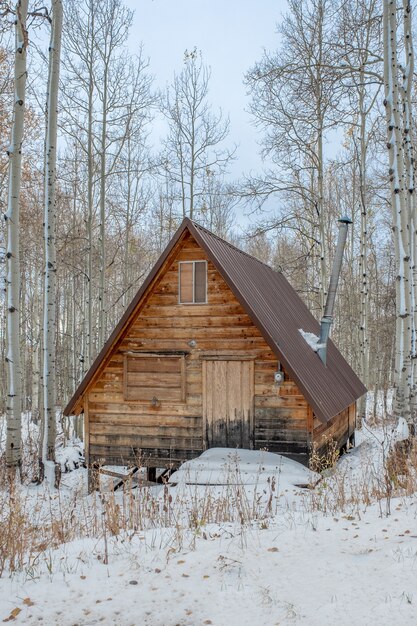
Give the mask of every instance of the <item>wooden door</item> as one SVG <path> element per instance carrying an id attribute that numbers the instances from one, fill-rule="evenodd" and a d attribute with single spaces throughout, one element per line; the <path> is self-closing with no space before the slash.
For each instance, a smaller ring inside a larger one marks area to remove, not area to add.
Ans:
<path id="1" fill-rule="evenodd" d="M 207 448 L 217 447 L 244 448 L 253 448 L 254 435 L 253 416 L 254 376 L 254 362 L 247 360 L 225 360 L 203 360 L 203 415 L 204 441 Z"/>

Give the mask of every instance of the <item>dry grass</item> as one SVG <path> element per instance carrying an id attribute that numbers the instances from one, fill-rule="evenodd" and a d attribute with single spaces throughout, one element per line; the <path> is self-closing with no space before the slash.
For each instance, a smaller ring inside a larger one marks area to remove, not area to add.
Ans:
<path id="1" fill-rule="evenodd" d="M 116 493 L 102 482 L 97 492 L 87 496 L 85 483 L 77 489 L 49 489 L 47 485 L 35 486 L 30 484 L 30 479 L 36 468 L 36 461 L 27 462 L 24 473 L 25 485 L 7 475 L 4 458 L 0 458 L 0 576 L 18 571 L 35 572 L 39 562 L 51 562 L 51 551 L 73 540 L 91 538 L 97 540 L 103 563 L 108 562 L 110 544 L 149 530 L 158 533 L 163 529 L 169 529 L 170 542 L 167 550 L 179 550 L 187 540 L 187 548 L 192 548 L 197 537 L 205 535 L 209 524 L 233 526 L 235 533 L 243 535 L 248 527 L 266 528 L 284 509 L 284 499 L 279 500 L 279 475 L 262 484 L 260 482 L 249 489 L 244 485 L 237 465 L 232 458 L 229 466 L 230 480 L 224 487 L 206 487 L 191 485 L 148 487 L 129 478 L 122 491 Z M 322 456 L 313 451 L 311 469 L 321 472 L 324 478 L 315 488 L 305 492 L 300 509 L 306 513 L 362 515 L 364 508 L 378 502 L 382 515 L 390 514 L 392 497 L 408 496 L 417 493 L 417 445 L 415 441 L 392 443 L 388 433 L 364 447 L 364 453 L 354 472 L 349 466 L 349 456 L 338 463 L 338 451 L 333 441 L 329 440 L 326 454 Z M 36 458 L 36 446 L 28 445 L 26 458 Z M 78 474 L 85 482 L 86 472 L 78 469 Z M 358 448 L 355 453 L 358 460 Z"/>
<path id="2" fill-rule="evenodd" d="M 393 442 L 393 431 L 390 424 L 385 423 L 381 438 L 372 435 L 370 440 L 378 450 L 378 454 L 372 453 L 371 444 L 364 448 L 358 471 L 353 472 L 349 465 L 349 457 L 343 458 L 341 463 L 336 464 L 338 453 L 334 445 L 328 442 L 327 455 L 312 455 L 312 468 L 323 474 L 323 480 L 310 493 L 305 505 L 306 510 L 320 512 L 326 515 L 333 515 L 341 513 L 355 514 L 359 517 L 365 508 L 378 502 L 381 515 L 391 515 L 391 502 L 394 497 L 399 498 L 417 494 L 417 439 Z"/>
<path id="3" fill-rule="evenodd" d="M 81 489 L 70 491 L 50 489 L 46 484 L 39 486 L 22 486 L 18 480 L 9 480 L 3 465 L 0 482 L 0 576 L 22 570 L 29 571 L 35 569 L 38 562 L 47 560 L 51 550 L 76 539 L 93 538 L 98 540 L 103 547 L 102 562 L 108 563 L 109 540 L 120 535 L 132 537 L 137 533 L 150 530 L 175 529 L 174 540 L 176 549 L 183 544 L 185 535 L 193 540 L 204 532 L 205 527 L 210 524 L 234 524 L 238 533 L 255 522 L 265 528 L 277 511 L 276 480 L 269 480 L 267 485 L 255 486 L 250 496 L 241 481 L 236 479 L 236 470 L 232 466 L 233 481 L 221 488 L 183 485 L 174 489 L 168 484 L 156 488 L 140 485 L 134 486 L 130 480 L 119 493 L 110 490 L 103 484 L 101 490 L 88 495 Z"/>
<path id="4" fill-rule="evenodd" d="M 309 466 L 311 470 L 318 473 L 322 473 L 325 471 L 334 467 L 340 455 L 338 444 L 334 439 L 325 435 L 321 443 L 319 452 L 316 442 L 314 443 L 310 458 Z"/>

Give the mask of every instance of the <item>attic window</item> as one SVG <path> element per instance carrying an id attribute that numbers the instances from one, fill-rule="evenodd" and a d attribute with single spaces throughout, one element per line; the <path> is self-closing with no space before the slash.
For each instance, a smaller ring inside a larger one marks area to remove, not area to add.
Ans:
<path id="1" fill-rule="evenodd" d="M 182 304 L 188 304 L 207 303 L 207 261 L 188 261 L 179 263 L 179 302 Z"/>

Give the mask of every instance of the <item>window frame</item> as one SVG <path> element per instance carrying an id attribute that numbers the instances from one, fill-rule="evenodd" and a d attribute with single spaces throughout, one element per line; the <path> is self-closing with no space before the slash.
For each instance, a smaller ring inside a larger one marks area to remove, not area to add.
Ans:
<path id="1" fill-rule="evenodd" d="M 176 405 L 182 405 L 186 404 L 187 383 L 186 378 L 186 366 L 185 353 L 178 354 L 165 352 L 167 353 L 141 352 L 129 351 L 124 353 L 123 366 L 123 397 L 125 402 L 143 405 L 148 405 L 152 404 L 152 399 L 139 399 L 129 397 L 128 388 L 128 359 L 155 359 L 159 358 L 168 359 L 178 359 L 180 364 L 180 379 L 181 383 L 179 387 L 180 391 L 180 400 L 170 400 L 157 398 L 159 407 L 160 403 Z"/>
<path id="2" fill-rule="evenodd" d="M 207 260 L 203 259 L 199 260 L 182 261 L 179 261 L 178 272 L 178 303 L 181 305 L 199 305 L 208 303 L 208 265 Z M 184 302 L 181 301 L 181 264 L 192 264 L 193 268 L 192 277 L 193 300 Z M 196 302 L 195 299 L 196 282 L 195 279 L 195 269 L 196 263 L 205 263 L 205 300 L 203 301 Z"/>

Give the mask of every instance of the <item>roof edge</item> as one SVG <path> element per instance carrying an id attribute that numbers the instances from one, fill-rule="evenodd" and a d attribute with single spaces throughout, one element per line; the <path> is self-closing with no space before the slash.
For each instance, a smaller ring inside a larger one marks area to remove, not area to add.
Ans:
<path id="1" fill-rule="evenodd" d="M 93 380 L 100 369 L 101 364 L 104 368 L 104 362 L 112 346 L 118 339 L 128 323 L 145 293 L 153 281 L 157 276 L 161 268 L 177 244 L 181 239 L 186 230 L 190 231 L 190 225 L 193 226 L 192 221 L 185 217 L 162 253 L 150 271 L 142 285 L 139 289 L 122 316 L 95 359 L 71 398 L 64 409 L 63 414 L 69 417 L 77 406 Z"/>

